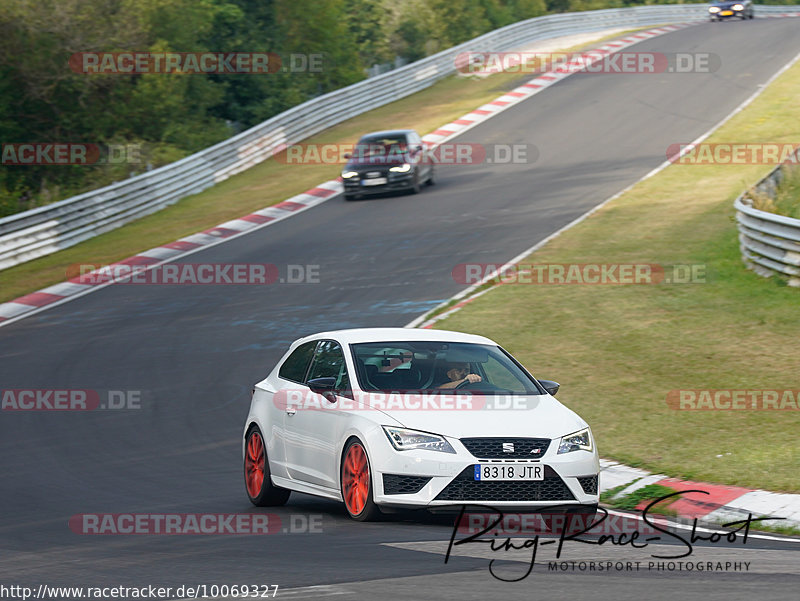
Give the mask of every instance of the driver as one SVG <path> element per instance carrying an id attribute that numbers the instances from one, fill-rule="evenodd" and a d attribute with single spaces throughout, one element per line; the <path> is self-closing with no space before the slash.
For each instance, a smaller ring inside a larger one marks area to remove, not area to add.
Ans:
<path id="1" fill-rule="evenodd" d="M 482 379 L 480 375 L 470 373 L 470 367 L 468 363 L 449 363 L 446 374 L 449 380 L 449 381 L 438 385 L 437 388 L 448 389 L 453 389 L 466 382 L 473 383 L 481 382 Z"/>

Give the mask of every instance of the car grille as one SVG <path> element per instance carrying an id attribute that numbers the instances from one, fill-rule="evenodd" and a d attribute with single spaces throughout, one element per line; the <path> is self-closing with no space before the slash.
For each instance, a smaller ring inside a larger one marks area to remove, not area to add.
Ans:
<path id="1" fill-rule="evenodd" d="M 387 177 L 389 172 L 388 168 L 380 167 L 373 168 L 363 168 L 358 170 L 360 179 L 373 179 L 379 177 Z"/>
<path id="2" fill-rule="evenodd" d="M 597 494 L 598 490 L 598 475 L 589 476 L 579 477 L 578 480 L 585 494 Z"/>
<path id="3" fill-rule="evenodd" d="M 414 476 L 390 474 L 383 474 L 383 480 L 384 494 L 390 495 L 401 494 L 414 494 L 419 492 L 431 479 L 430 477 Z"/>
<path id="4" fill-rule="evenodd" d="M 544 438 L 499 438 L 462 438 L 461 442 L 473 456 L 482 459 L 538 458 L 544 456 L 552 440 Z M 508 445 L 513 445 L 513 452 L 504 451 L 504 444 L 506 449 L 512 448 Z"/>
<path id="5" fill-rule="evenodd" d="M 566 501 L 575 500 L 574 496 L 564 482 L 552 468 L 545 466 L 544 477 L 543 481 L 474 481 L 474 466 L 467 466 L 434 500 L 463 501 Z"/>

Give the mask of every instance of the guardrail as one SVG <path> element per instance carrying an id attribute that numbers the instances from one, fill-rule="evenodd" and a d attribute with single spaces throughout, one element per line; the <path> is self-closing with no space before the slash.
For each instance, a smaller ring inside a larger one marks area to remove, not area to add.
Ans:
<path id="1" fill-rule="evenodd" d="M 240 134 L 181 160 L 115 184 L 28 211 L 0 219 L 0 270 L 64 249 L 157 211 L 185 197 L 202 191 L 268 158 L 282 149 L 352 117 L 419 91 L 455 72 L 455 56 L 464 51 L 505 51 L 519 48 L 538 40 L 617 27 L 635 28 L 681 21 L 707 19 L 706 4 L 633 7 L 542 16 L 510 25 L 403 67 L 312 99 L 278 115 Z M 757 6 L 757 14 L 787 14 L 793 6 Z"/>
<path id="2" fill-rule="evenodd" d="M 778 276 L 786 279 L 789 286 L 800 287 L 800 220 L 767 212 L 752 207 L 751 191 L 746 191 L 734 201 L 742 257 L 746 265 L 755 272 L 765 277 Z M 786 174 L 783 165 L 779 165 L 754 187 L 756 193 L 773 199 L 778 186 Z M 796 157 L 800 159 L 800 148 L 794 152 Z"/>

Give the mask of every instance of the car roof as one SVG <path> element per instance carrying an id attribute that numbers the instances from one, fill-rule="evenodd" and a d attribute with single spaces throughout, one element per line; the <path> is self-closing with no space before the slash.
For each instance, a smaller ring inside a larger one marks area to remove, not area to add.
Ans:
<path id="1" fill-rule="evenodd" d="M 307 336 L 296 341 L 296 344 L 311 340 L 324 338 L 337 340 L 345 344 L 353 344 L 367 342 L 431 341 L 444 342 L 484 344 L 497 345 L 494 341 L 482 336 L 452 331 L 395 327 L 386 327 L 384 328 L 363 328 L 345 329 L 323 332 Z"/>
<path id="2" fill-rule="evenodd" d="M 360 139 L 362 139 L 365 137 L 392 137 L 402 135 L 406 135 L 410 133 L 417 133 L 413 130 L 409 129 L 400 129 L 398 130 L 386 130 L 378 131 L 367 133 L 362 135 Z"/>

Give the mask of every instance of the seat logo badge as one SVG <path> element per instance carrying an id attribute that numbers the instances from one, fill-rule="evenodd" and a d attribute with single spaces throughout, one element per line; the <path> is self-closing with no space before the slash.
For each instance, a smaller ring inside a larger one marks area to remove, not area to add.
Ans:
<path id="1" fill-rule="evenodd" d="M 515 453 L 514 444 L 509 442 L 505 442 L 503 443 L 502 444 L 502 449 L 504 453 Z"/>

